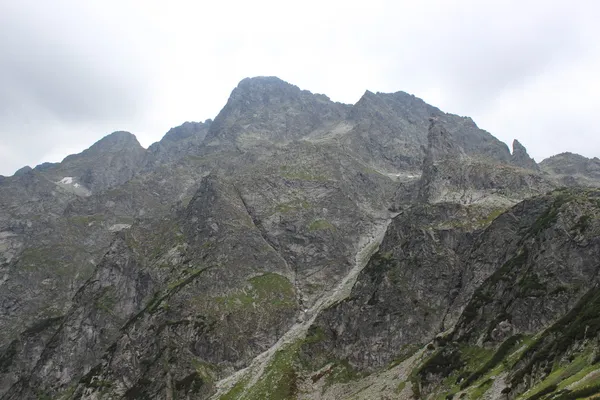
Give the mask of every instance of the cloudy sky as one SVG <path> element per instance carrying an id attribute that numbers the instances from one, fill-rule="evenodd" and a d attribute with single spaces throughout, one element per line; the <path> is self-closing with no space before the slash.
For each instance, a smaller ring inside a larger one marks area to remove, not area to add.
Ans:
<path id="1" fill-rule="evenodd" d="M 198 2 L 186 1 L 80 0 L 0 0 L 0 174 L 9 175 L 24 165 L 33 166 L 44 161 L 60 161 L 65 155 L 83 150 L 108 133 L 119 129 L 133 132 L 145 147 L 161 138 L 168 129 L 188 120 L 204 120 L 216 116 L 233 88 L 243 77 L 272 74 L 311 92 L 324 93 L 337 102 L 355 103 L 366 90 L 386 92 L 407 91 L 448 112 L 470 116 L 482 127 L 508 143 L 517 137 L 537 160 L 562 151 L 574 151 L 589 157 L 600 156 L 600 128 L 596 121 L 600 114 L 600 2 L 595 0 L 547 1 L 478 0 L 340 1 L 308 0 L 288 2 L 262 0 Z"/>

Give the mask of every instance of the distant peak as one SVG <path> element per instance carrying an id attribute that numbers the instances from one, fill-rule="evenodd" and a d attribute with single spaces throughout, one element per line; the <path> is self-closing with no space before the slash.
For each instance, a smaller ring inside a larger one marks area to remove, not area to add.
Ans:
<path id="1" fill-rule="evenodd" d="M 201 133 L 205 134 L 208 128 L 213 121 L 209 119 L 204 122 L 192 122 L 188 121 L 179 126 L 171 128 L 164 136 L 160 141 L 169 141 L 174 142 L 185 139 L 191 136 Z"/>
<path id="2" fill-rule="evenodd" d="M 14 176 L 19 176 L 24 175 L 33 170 L 32 169 L 30 166 L 25 166 L 21 168 L 14 173 Z"/>
<path id="3" fill-rule="evenodd" d="M 513 151 L 512 152 L 511 162 L 512 164 L 522 168 L 535 170 L 539 170 L 539 167 L 535 161 L 529 155 L 525 147 L 515 138 L 512 144 Z"/>
<path id="4" fill-rule="evenodd" d="M 116 131 L 101 139 L 93 145 L 91 146 L 89 150 L 117 149 L 126 148 L 142 148 L 141 144 L 140 144 L 135 135 L 129 132 L 125 131 Z"/>
<path id="5" fill-rule="evenodd" d="M 461 158 L 465 156 L 464 150 L 457 144 L 451 134 L 446 129 L 437 117 L 429 117 L 428 137 L 427 135 L 428 143 L 427 151 L 426 151 L 433 160 L 437 160 L 452 157 Z"/>
<path id="6" fill-rule="evenodd" d="M 257 76 L 255 77 L 248 77 L 243 79 L 239 82 L 238 87 L 247 85 L 256 84 L 281 84 L 293 86 L 289 83 L 275 76 Z"/>
<path id="7" fill-rule="evenodd" d="M 525 147 L 516 139 L 514 139 L 512 145 L 513 150 L 513 154 L 516 152 L 522 152 L 527 153 L 527 151 Z"/>

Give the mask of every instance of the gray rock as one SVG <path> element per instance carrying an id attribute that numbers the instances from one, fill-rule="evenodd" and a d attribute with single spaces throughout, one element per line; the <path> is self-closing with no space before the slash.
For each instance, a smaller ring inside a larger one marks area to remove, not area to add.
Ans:
<path id="1" fill-rule="evenodd" d="M 566 153 L 541 162 L 542 172 L 515 140 L 512 157 L 506 145 L 476 126 L 472 119 L 447 114 L 407 93 L 365 93 L 356 105 L 339 104 L 270 76 L 242 80 L 214 121 L 183 123 L 145 151 L 132 134 L 116 131 L 82 153 L 0 180 L 0 395 L 3 399 L 206 398 L 232 390 L 251 398 L 269 398 L 275 392 L 291 398 L 395 398 L 399 392 L 423 398 L 446 396 L 460 384 L 470 397 L 482 390 L 474 374 L 492 382 L 488 397 L 496 399 L 507 386 L 515 396 L 542 381 L 549 366 L 598 350 L 596 325 L 598 237 L 599 196 L 596 190 L 579 188 L 547 193 L 562 184 L 594 186 L 600 179 L 594 168 L 600 161 Z M 541 338 L 520 359 L 506 358 L 527 334 Z M 378 252 L 364 243 L 394 215 Z M 511 366 L 496 377 L 484 368 L 489 360 Z"/>
<path id="2" fill-rule="evenodd" d="M 513 150 L 511 159 L 511 163 L 516 166 L 537 171 L 540 169 L 536 162 L 529 156 L 526 149 L 516 138 L 513 142 Z"/>

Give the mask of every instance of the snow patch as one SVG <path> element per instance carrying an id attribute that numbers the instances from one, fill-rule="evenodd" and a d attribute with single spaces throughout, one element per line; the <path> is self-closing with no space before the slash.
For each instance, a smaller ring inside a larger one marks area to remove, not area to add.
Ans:
<path id="1" fill-rule="evenodd" d="M 114 224 L 116 225 L 112 225 L 109 229 L 109 231 L 113 232 L 117 232 L 122 230 L 131 228 L 131 225 L 129 224 Z"/>
<path id="2" fill-rule="evenodd" d="M 63 177 L 59 182 L 59 183 L 66 184 L 73 184 L 74 177 Z"/>

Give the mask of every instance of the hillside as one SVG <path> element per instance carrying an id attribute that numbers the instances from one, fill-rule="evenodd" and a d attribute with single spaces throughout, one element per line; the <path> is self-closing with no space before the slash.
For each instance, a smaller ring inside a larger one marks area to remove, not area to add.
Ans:
<path id="1" fill-rule="evenodd" d="M 187 122 L 170 130 L 162 140 L 145 150 L 130 132 L 114 132 L 84 151 L 58 163 L 20 169 L 14 176 L 0 178 L 0 399 L 447 399 L 577 399 L 600 393 L 600 177 L 598 161 L 566 152 L 536 164 L 517 139 L 510 148 L 467 118 L 446 113 L 407 93 L 367 93 L 354 105 L 340 104 L 270 76 L 243 79 L 213 121 Z"/>

